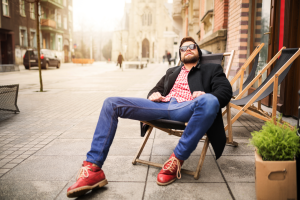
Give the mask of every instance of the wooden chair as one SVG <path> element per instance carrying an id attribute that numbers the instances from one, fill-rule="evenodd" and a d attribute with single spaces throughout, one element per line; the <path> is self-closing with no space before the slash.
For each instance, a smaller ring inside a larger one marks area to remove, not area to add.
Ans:
<path id="1" fill-rule="evenodd" d="M 185 128 L 188 123 L 182 122 L 163 119 L 158 120 L 148 121 L 142 121 L 142 123 L 149 125 L 149 127 L 144 137 L 144 139 L 139 150 L 138 151 L 132 162 L 132 164 L 140 163 L 157 167 L 162 168 L 163 164 L 153 162 L 139 159 L 140 156 L 148 140 L 153 128 L 156 128 L 165 132 L 169 134 L 169 135 L 173 135 L 181 137 Z M 213 54 L 203 55 L 200 64 L 208 63 L 212 63 L 221 64 L 224 56 L 229 56 L 229 61 L 226 68 L 226 76 L 228 77 L 231 67 L 235 52 L 234 50 L 229 53 L 219 54 Z M 193 175 L 195 179 L 199 179 L 200 172 L 204 162 L 209 143 L 208 136 L 200 140 L 204 140 L 204 144 L 198 164 L 198 165 L 195 171 L 186 170 L 181 168 L 181 172 L 186 174 Z M 232 135 L 227 136 L 227 144 L 235 146 L 239 145 L 233 141 Z M 230 116 L 230 109 L 226 109 L 228 110 L 228 116 Z"/>
<path id="2" fill-rule="evenodd" d="M 257 69 L 259 54 L 260 50 L 263 48 L 264 44 L 265 43 L 260 43 L 262 44 L 258 45 L 246 61 L 238 72 L 230 82 L 232 86 L 238 79 L 239 78 L 240 78 L 239 89 L 234 92 L 233 91 L 233 96 L 235 96 L 242 92 L 243 88 L 244 88 L 252 81 L 255 76 L 256 69 Z M 245 72 L 247 68 L 254 59 L 254 63 L 251 71 L 245 82 L 243 84 L 244 72 Z"/>
<path id="3" fill-rule="evenodd" d="M 255 74 L 258 64 L 259 53 L 262 48 L 263 48 L 264 44 L 265 43 L 260 43 L 262 44 L 258 45 L 246 61 L 238 72 L 230 82 L 231 86 L 233 86 L 236 81 L 240 78 L 239 89 L 233 92 L 233 98 L 234 98 L 240 93 L 241 93 L 244 88 L 252 81 L 255 76 Z M 251 71 L 248 76 L 244 83 L 243 82 L 245 72 L 247 68 L 254 59 L 254 62 Z M 226 110 L 225 109 L 222 113 L 222 116 L 224 116 L 226 112 Z"/>
<path id="4" fill-rule="evenodd" d="M 274 120 L 274 123 L 276 123 L 277 96 L 278 91 L 278 87 L 285 77 L 290 69 L 294 60 L 300 55 L 300 48 L 296 48 L 286 49 L 283 47 L 270 61 L 262 70 L 245 88 L 235 99 L 230 102 L 228 107 L 231 109 L 232 108 L 239 110 L 237 114 L 231 119 L 231 115 L 226 117 L 230 119 L 228 123 L 225 127 L 225 130 L 228 130 L 228 133 L 232 131 L 231 128 L 232 124 L 244 113 L 246 113 L 265 121 Z M 262 111 L 259 104 L 257 108 L 251 104 L 258 102 L 272 93 L 273 91 L 272 115 L 267 114 L 267 113 Z M 274 67 L 268 76 L 262 84 L 261 82 L 262 74 L 273 64 L 277 59 L 277 61 Z M 259 81 L 259 87 L 253 92 L 247 96 L 243 98 L 241 98 L 249 89 L 256 81 Z"/>

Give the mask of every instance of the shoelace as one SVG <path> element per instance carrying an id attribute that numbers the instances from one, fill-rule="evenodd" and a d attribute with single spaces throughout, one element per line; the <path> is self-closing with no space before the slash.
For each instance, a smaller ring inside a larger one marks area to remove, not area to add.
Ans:
<path id="1" fill-rule="evenodd" d="M 77 180 L 82 177 L 82 178 L 86 178 L 90 176 L 89 175 L 88 170 L 91 169 L 89 165 L 88 166 L 82 167 L 77 174 Z"/>
<path id="2" fill-rule="evenodd" d="M 178 167 L 177 168 L 176 177 L 179 179 L 181 179 L 181 166 L 180 162 L 177 158 L 173 157 L 171 158 L 165 162 L 163 166 L 164 166 L 168 163 L 169 162 L 171 161 L 171 165 L 170 163 L 168 167 L 164 169 L 164 167 L 163 168 L 164 171 L 168 170 L 172 172 L 173 174 L 173 171 L 176 166 L 176 163 Z"/>

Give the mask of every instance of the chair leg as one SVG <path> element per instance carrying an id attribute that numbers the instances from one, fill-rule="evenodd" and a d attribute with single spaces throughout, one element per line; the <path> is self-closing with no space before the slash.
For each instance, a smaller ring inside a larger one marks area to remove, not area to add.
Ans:
<path id="1" fill-rule="evenodd" d="M 228 142 L 231 142 L 229 143 L 233 142 L 232 128 L 231 115 L 231 108 L 229 104 L 226 106 L 227 113 L 227 117 L 228 131 Z"/>
<path id="2" fill-rule="evenodd" d="M 222 117 L 223 116 L 225 115 L 227 111 L 226 112 L 227 107 L 222 113 Z"/>
<path id="3" fill-rule="evenodd" d="M 142 144 L 141 145 L 141 146 L 133 160 L 132 163 L 134 166 L 136 163 L 136 161 L 140 156 L 146 144 L 153 129 L 153 128 L 151 125 L 147 131 L 146 135 L 144 136 L 144 140 Z"/>
<path id="4" fill-rule="evenodd" d="M 200 172 L 202 168 L 206 154 L 208 148 L 209 142 L 209 141 L 208 137 L 206 137 L 203 148 L 201 154 L 197 167 L 197 168 L 194 175 L 194 179 L 198 180 L 200 175 Z"/>

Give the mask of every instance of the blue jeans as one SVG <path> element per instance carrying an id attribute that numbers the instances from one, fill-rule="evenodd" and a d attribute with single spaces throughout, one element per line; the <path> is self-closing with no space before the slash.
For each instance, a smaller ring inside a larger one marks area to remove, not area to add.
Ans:
<path id="1" fill-rule="evenodd" d="M 170 102 L 153 102 L 147 99 L 126 97 L 110 97 L 105 100 L 101 111 L 91 146 L 91 150 L 87 154 L 87 161 L 96 164 L 101 168 L 106 158 L 110 147 L 114 138 L 118 122 L 118 117 L 144 121 L 162 119 L 166 119 L 184 122 L 188 122 L 188 124 L 174 151 L 176 157 L 185 161 L 196 148 L 199 141 L 204 135 L 213 123 L 220 108 L 220 106 L 217 98 L 210 94 L 205 94 L 198 97 L 193 100 L 180 103 L 179 104 L 175 98 L 171 98 Z"/>

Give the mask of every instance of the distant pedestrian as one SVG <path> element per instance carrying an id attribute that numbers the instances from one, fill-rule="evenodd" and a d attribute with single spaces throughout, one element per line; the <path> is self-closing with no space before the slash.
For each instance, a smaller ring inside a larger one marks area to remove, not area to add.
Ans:
<path id="1" fill-rule="evenodd" d="M 118 58 L 118 61 L 117 66 L 119 63 L 120 66 L 120 70 L 122 67 L 122 61 L 124 61 L 124 59 L 120 51 Z"/>
<path id="2" fill-rule="evenodd" d="M 165 54 L 164 56 L 163 54 L 163 64 L 166 58 Z"/>
<path id="3" fill-rule="evenodd" d="M 169 63 L 170 66 L 171 64 L 171 54 L 168 50 L 167 57 L 167 59 Z"/>

